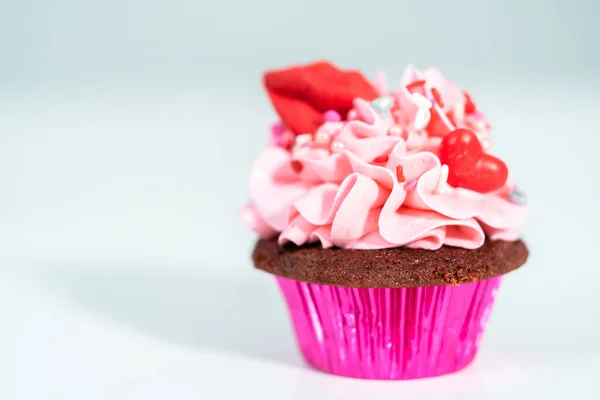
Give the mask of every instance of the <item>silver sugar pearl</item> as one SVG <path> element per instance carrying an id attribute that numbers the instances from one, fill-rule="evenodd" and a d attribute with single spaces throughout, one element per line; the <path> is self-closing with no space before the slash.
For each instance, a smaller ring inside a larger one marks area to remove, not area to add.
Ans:
<path id="1" fill-rule="evenodd" d="M 508 197 L 510 201 L 516 204 L 521 205 L 526 205 L 527 203 L 527 197 L 524 191 L 523 191 L 519 189 L 514 189 L 509 192 Z"/>
<path id="2" fill-rule="evenodd" d="M 371 101 L 371 105 L 376 112 L 384 118 L 390 116 L 390 110 L 394 103 L 393 97 L 387 96 L 383 96 Z"/>

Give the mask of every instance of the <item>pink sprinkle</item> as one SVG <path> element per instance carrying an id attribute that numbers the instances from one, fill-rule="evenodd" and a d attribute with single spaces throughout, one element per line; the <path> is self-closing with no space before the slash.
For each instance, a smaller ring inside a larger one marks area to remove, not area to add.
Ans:
<path id="1" fill-rule="evenodd" d="M 279 123 L 276 123 L 271 126 L 271 132 L 273 136 L 281 136 L 284 130 L 284 126 L 282 122 L 277 122 Z"/>
<path id="2" fill-rule="evenodd" d="M 352 109 L 348 112 L 347 117 L 347 119 L 350 120 L 354 120 L 358 119 L 358 114 L 357 110 L 353 109 Z"/>
<path id="3" fill-rule="evenodd" d="M 327 122 L 336 122 L 341 121 L 341 117 L 339 113 L 334 110 L 329 110 L 325 112 L 324 116 L 324 120 Z"/>
<path id="4" fill-rule="evenodd" d="M 409 180 L 409 181 L 405 183 L 404 188 L 405 190 L 409 190 L 416 186 L 417 182 L 417 180 L 415 179 L 411 180 Z"/>
<path id="5" fill-rule="evenodd" d="M 290 131 L 284 131 L 280 138 L 281 146 L 282 147 L 289 150 L 293 146 L 295 139 L 295 135 Z"/>

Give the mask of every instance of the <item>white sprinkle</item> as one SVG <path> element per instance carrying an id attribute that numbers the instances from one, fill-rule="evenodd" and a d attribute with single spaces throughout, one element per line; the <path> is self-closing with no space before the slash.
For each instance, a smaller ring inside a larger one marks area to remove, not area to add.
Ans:
<path id="1" fill-rule="evenodd" d="M 302 134 L 295 137 L 295 145 L 297 146 L 301 146 L 305 144 L 310 143 L 312 140 L 312 134 Z"/>
<path id="2" fill-rule="evenodd" d="M 412 98 L 414 102 L 419 108 L 423 108 L 428 109 L 432 108 L 433 104 L 431 100 L 421 94 L 417 92 L 413 93 L 412 94 Z"/>
<path id="3" fill-rule="evenodd" d="M 394 125 L 388 129 L 388 135 L 393 136 L 402 136 L 403 132 L 403 130 L 401 126 L 397 125 Z"/>
<path id="4" fill-rule="evenodd" d="M 322 131 L 320 131 L 316 133 L 315 138 L 315 142 L 318 144 L 327 144 L 329 143 L 331 139 L 331 135 L 329 133 Z"/>
<path id="5" fill-rule="evenodd" d="M 491 140 L 488 139 L 484 139 L 481 143 L 484 150 L 488 151 L 491 150 L 492 145 Z"/>
<path id="6" fill-rule="evenodd" d="M 345 145 L 343 142 L 337 141 L 333 141 L 331 145 L 331 151 L 334 153 L 338 153 L 344 150 L 345 149 Z"/>
<path id="7" fill-rule="evenodd" d="M 312 142 L 313 138 L 312 139 L 312 134 L 302 134 L 295 137 L 295 140 L 292 151 L 295 151 L 304 146 Z"/>
<path id="8" fill-rule="evenodd" d="M 416 131 L 420 131 L 426 128 L 431 118 L 431 113 L 428 109 L 424 108 L 420 108 L 417 112 L 415 118 L 414 124 L 414 128 Z"/>

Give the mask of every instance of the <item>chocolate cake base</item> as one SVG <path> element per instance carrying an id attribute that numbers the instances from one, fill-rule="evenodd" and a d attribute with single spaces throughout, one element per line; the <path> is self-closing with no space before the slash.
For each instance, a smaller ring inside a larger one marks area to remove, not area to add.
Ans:
<path id="1" fill-rule="evenodd" d="M 402 247 L 376 250 L 351 250 L 335 248 L 324 249 L 318 244 L 301 246 L 287 245 L 282 247 L 278 246 L 276 238 L 258 240 L 253 253 L 253 260 L 256 268 L 286 278 L 306 282 L 326 285 L 365 288 L 405 288 L 409 287 L 457 285 L 491 278 L 508 273 L 524 264 L 528 257 L 528 249 L 522 240 L 513 242 L 488 240 L 478 249 L 470 250 L 461 248 L 444 246 L 435 251 Z"/>

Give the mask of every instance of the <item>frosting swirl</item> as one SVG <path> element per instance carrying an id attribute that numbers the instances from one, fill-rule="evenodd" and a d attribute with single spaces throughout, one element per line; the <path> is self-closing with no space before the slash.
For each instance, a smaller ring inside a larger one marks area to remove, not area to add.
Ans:
<path id="1" fill-rule="evenodd" d="M 393 106 L 387 111 L 374 103 L 356 97 L 349 121 L 326 120 L 314 133 L 295 135 L 283 127 L 277 130 L 278 134 L 296 138 L 290 147 L 270 145 L 257 158 L 250 172 L 250 202 L 242 211 L 242 218 L 246 225 L 263 237 L 278 235 L 280 245 L 291 241 L 297 245 L 319 241 L 324 248 L 335 246 L 350 249 L 373 249 L 406 246 L 435 250 L 444 245 L 473 249 L 482 246 L 487 235 L 490 239 L 516 240 L 527 215 L 527 206 L 511 202 L 509 194 L 515 185 L 503 181 L 497 189 L 484 193 L 448 184 L 448 171 L 458 167 L 443 165 L 440 159 L 440 146 L 444 138 L 459 127 L 467 128 L 475 134 L 485 153 L 489 152 L 489 125 L 482 114 L 476 109 L 469 96 L 435 70 L 427 70 L 422 73 L 410 66 L 404 74 L 400 90 L 391 93 L 378 84 L 380 94 L 393 98 Z"/>

